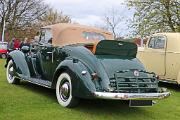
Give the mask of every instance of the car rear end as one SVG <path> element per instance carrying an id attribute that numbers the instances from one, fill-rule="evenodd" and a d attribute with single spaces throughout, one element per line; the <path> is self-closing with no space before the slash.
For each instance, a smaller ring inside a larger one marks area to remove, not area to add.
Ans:
<path id="1" fill-rule="evenodd" d="M 170 92 L 168 92 L 164 89 L 159 88 L 158 85 L 158 81 L 156 76 L 155 73 L 149 72 L 147 72 L 142 64 L 136 57 L 137 50 L 137 46 L 135 44 L 118 41 L 101 41 L 97 46 L 96 50 L 95 55 L 97 58 L 101 63 L 104 68 L 107 75 L 108 75 L 109 81 L 109 89 L 107 90 L 98 89 L 93 95 L 97 98 L 103 99 L 124 100 L 130 100 L 129 105 L 133 107 L 142 106 L 152 106 L 154 102 L 152 101 L 166 98 L 170 96 Z"/>
<path id="2" fill-rule="evenodd" d="M 153 100 L 156 100 L 163 99 L 169 96 L 171 94 L 163 89 L 158 88 L 158 81 L 154 73 L 149 73 L 145 71 L 133 70 L 127 70 L 123 71 L 118 71 L 114 73 L 114 77 L 110 78 L 110 90 L 107 92 L 96 92 L 95 95 L 98 98 L 106 99 L 123 100 L 130 100 L 130 106 L 149 106 L 153 105 Z"/>

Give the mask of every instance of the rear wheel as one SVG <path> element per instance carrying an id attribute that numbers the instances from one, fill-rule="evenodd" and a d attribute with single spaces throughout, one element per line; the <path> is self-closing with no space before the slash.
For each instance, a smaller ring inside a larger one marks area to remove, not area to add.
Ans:
<path id="1" fill-rule="evenodd" d="M 11 59 L 8 63 L 6 73 L 6 75 L 8 83 L 13 84 L 18 84 L 20 81 L 20 79 L 16 78 L 15 75 L 15 71 L 14 67 L 13 62 Z"/>
<path id="2" fill-rule="evenodd" d="M 6 58 L 6 54 L 2 54 L 1 56 L 4 60 Z"/>
<path id="3" fill-rule="evenodd" d="M 72 94 L 72 87 L 71 78 L 69 74 L 67 73 L 62 73 L 59 77 L 57 81 L 56 88 L 56 96 L 58 101 L 61 106 L 66 107 L 70 107 L 68 108 L 75 107 L 78 103 L 78 98 L 73 97 Z"/>

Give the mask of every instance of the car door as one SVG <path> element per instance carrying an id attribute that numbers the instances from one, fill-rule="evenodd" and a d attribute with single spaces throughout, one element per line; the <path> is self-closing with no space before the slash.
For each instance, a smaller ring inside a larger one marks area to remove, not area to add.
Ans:
<path id="1" fill-rule="evenodd" d="M 145 49 L 143 59 L 144 57 L 144 61 L 145 67 L 146 67 L 148 71 L 150 71 L 154 72 L 160 76 L 164 76 L 166 72 L 166 56 L 165 58 L 166 54 L 166 37 L 164 36 L 152 36 L 149 40 L 149 41 L 146 48 Z"/>
<path id="2" fill-rule="evenodd" d="M 40 42 L 38 54 L 39 58 L 38 56 L 41 65 L 42 73 L 43 73 L 42 78 L 46 80 L 51 81 L 53 75 L 53 71 L 54 55 L 55 49 L 52 45 L 52 33 L 51 29 L 42 29 L 41 31 Z"/>

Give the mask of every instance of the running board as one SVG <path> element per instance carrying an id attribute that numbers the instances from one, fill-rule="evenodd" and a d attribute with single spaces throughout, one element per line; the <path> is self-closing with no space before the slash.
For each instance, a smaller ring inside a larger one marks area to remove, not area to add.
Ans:
<path id="1" fill-rule="evenodd" d="M 22 80 L 27 81 L 34 84 L 39 85 L 44 87 L 51 88 L 52 83 L 49 81 L 35 78 L 32 78 L 22 77 Z"/>
<path id="2" fill-rule="evenodd" d="M 178 84 L 178 82 L 176 81 L 168 80 L 160 79 L 159 82 L 166 83 L 174 84 Z"/>

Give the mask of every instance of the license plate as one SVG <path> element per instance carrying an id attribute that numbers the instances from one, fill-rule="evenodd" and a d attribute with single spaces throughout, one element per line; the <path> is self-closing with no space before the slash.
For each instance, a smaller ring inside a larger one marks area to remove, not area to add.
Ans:
<path id="1" fill-rule="evenodd" d="M 132 107 L 146 107 L 154 105 L 153 104 L 152 100 L 130 100 L 129 102 L 129 106 Z"/>

